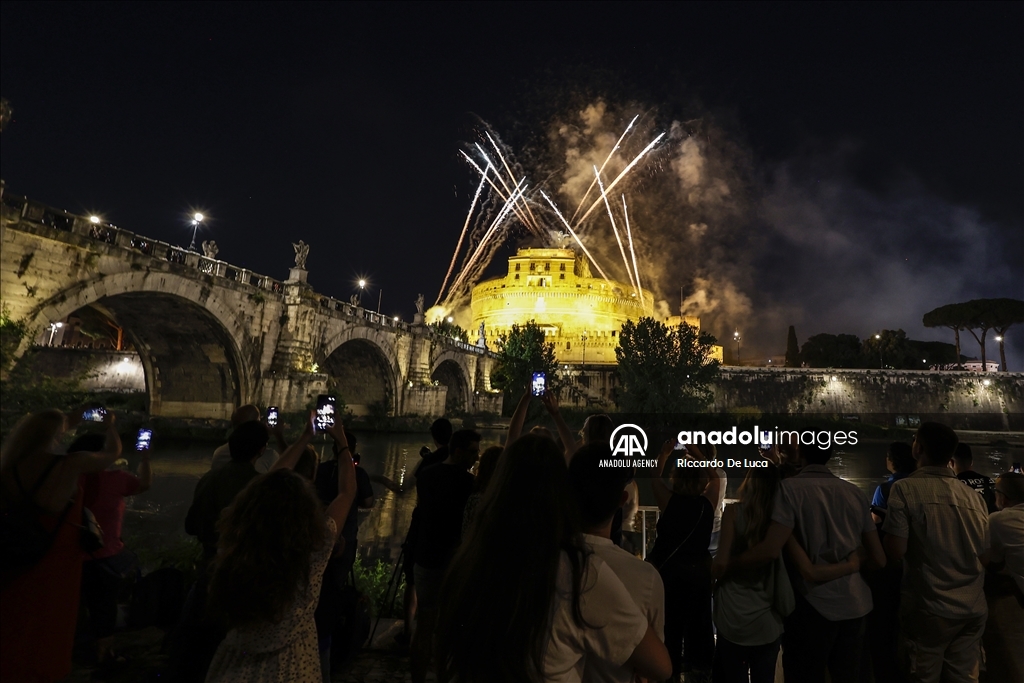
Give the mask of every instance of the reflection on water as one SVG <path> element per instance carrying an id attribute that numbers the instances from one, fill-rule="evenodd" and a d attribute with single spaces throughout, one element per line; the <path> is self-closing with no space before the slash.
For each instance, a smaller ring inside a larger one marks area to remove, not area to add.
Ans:
<path id="1" fill-rule="evenodd" d="M 404 492 L 396 492 L 374 482 L 375 504 L 370 511 L 360 511 L 359 539 L 361 552 L 368 557 L 396 560 L 409 525 L 416 498 L 412 474 L 420 460 L 419 451 L 423 445 L 432 445 L 429 434 L 358 433 L 358 452 L 363 456 L 361 464 L 371 476 L 384 476 L 405 488 Z M 125 519 L 124 534 L 128 542 L 158 543 L 167 547 L 184 538 L 184 520 L 197 481 L 208 469 L 214 448 L 210 445 L 160 448 L 158 442 L 153 454 L 154 483 L 151 490 L 130 500 Z M 837 449 L 828 467 L 838 476 L 857 485 L 869 498 L 877 485 L 888 475 L 885 467 L 886 441 L 875 441 Z M 974 469 L 993 477 L 1008 470 L 1014 462 L 1024 462 L 1024 449 L 1017 447 L 997 447 L 974 445 L 973 449 L 975 458 Z M 751 457 L 750 447 L 722 446 L 717 453 L 720 459 Z M 726 468 L 729 476 L 727 495 L 734 498 L 745 472 L 742 468 Z M 482 431 L 484 439 L 480 449 L 499 443 L 504 433 L 499 431 Z M 639 488 L 642 505 L 655 505 L 649 484 L 641 480 Z M 317 444 L 316 449 L 329 454 L 329 447 Z"/>

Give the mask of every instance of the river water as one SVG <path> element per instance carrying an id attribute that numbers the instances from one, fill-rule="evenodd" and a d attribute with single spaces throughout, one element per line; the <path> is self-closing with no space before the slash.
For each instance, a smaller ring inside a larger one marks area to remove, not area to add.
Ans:
<path id="1" fill-rule="evenodd" d="M 381 475 L 406 486 L 404 493 L 396 493 L 374 482 L 375 504 L 371 510 L 360 511 L 359 548 L 364 557 L 389 561 L 397 559 L 415 506 L 416 498 L 412 473 L 419 461 L 420 447 L 431 444 L 429 434 L 389 433 L 356 433 L 363 466 L 371 476 Z M 124 526 L 124 539 L 129 546 L 142 544 L 171 547 L 187 538 L 184 532 L 184 521 L 197 481 L 208 470 L 214 446 L 209 444 L 161 446 L 157 440 L 152 455 L 154 482 L 151 490 L 129 500 Z M 863 441 L 856 446 L 838 448 L 828 466 L 836 475 L 854 483 L 869 497 L 886 476 L 885 461 L 886 441 Z M 1012 463 L 1024 461 L 1024 447 L 973 445 L 976 470 L 993 477 L 1009 469 Z M 502 430 L 481 430 L 483 437 L 481 449 L 501 443 L 506 433 Z M 743 469 L 727 468 L 729 474 L 727 496 L 733 498 L 744 474 Z M 741 458 L 750 456 L 750 448 L 721 446 L 718 458 Z M 639 480 L 641 505 L 654 505 L 654 500 L 648 482 Z M 315 448 L 329 454 L 329 445 L 316 443 Z M 137 465 L 132 457 L 131 469 Z"/>

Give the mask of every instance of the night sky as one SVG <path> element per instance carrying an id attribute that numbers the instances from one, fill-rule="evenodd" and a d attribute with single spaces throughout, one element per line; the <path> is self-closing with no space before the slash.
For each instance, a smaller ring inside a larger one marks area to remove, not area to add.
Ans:
<path id="1" fill-rule="evenodd" d="M 801 341 L 818 332 L 868 334 L 903 327 L 912 338 L 951 340 L 949 332 L 921 328 L 921 315 L 937 305 L 981 297 L 1024 297 L 1024 3 L 911 4 L 491 3 L 457 4 L 2 3 L 0 88 L 15 114 L 2 136 L 2 173 L 7 189 L 76 213 L 97 213 L 119 227 L 185 246 L 191 237 L 186 216 L 197 208 L 210 217 L 202 239 L 216 239 L 223 260 L 284 280 L 294 255 L 290 243 L 301 238 L 310 244 L 309 280 L 318 291 L 347 299 L 361 274 L 372 282 L 365 304 L 372 307 L 383 289 L 383 312 L 410 318 L 418 291 L 434 301 L 477 180 L 457 155 L 484 120 L 522 155 L 540 183 L 551 174 L 546 146 L 553 123 L 600 99 L 612 112 L 645 111 L 652 130 L 668 130 L 674 121 L 708 143 L 732 189 L 733 210 L 661 206 L 660 239 L 673 241 L 670 215 L 697 216 L 707 226 L 698 250 L 677 257 L 678 269 L 660 276 L 660 292 L 692 294 L 697 273 L 712 283 L 705 317 L 711 332 L 724 339 L 740 327 L 752 354 L 782 354 L 787 326 L 795 323 Z M 1024 327 L 1010 330 L 1009 369 L 1024 366 Z M 666 158 L 646 170 L 652 188 L 673 164 Z M 964 353 L 978 356 L 977 345 L 965 334 Z"/>

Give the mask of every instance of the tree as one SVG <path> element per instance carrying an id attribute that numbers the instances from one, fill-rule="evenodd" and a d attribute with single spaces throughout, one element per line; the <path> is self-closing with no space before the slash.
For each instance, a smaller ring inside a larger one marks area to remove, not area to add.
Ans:
<path id="1" fill-rule="evenodd" d="M 907 338 L 906 333 L 901 329 L 896 330 L 882 330 L 876 337 L 872 336 L 864 340 L 861 347 L 863 357 L 860 367 L 887 367 L 897 369 L 921 369 L 924 365 L 919 353 L 915 351 L 912 341 Z"/>
<path id="2" fill-rule="evenodd" d="M 959 330 L 967 329 L 979 344 L 983 371 L 987 361 L 986 338 L 988 330 L 994 330 L 999 337 L 1001 369 L 1006 370 L 1004 343 L 1005 333 L 1012 325 L 1024 323 L 1024 301 L 1007 298 L 981 299 L 942 306 L 924 314 L 923 323 L 926 327 L 948 327 L 955 330 L 958 362 L 960 357 Z"/>
<path id="3" fill-rule="evenodd" d="M 434 332 L 443 336 L 459 340 L 468 343 L 468 335 L 466 331 L 458 325 L 445 319 L 442 319 L 428 325 Z"/>
<path id="4" fill-rule="evenodd" d="M 929 328 L 946 327 L 954 331 L 956 352 L 956 362 L 959 366 L 961 355 L 960 331 L 964 329 L 966 323 L 961 308 L 963 304 L 949 304 L 932 310 L 925 314 L 922 321 L 924 326 Z"/>
<path id="5" fill-rule="evenodd" d="M 491 375 L 491 382 L 494 387 L 505 392 L 505 401 L 515 401 L 528 389 L 534 372 L 545 372 L 547 380 L 547 388 L 556 392 L 560 385 L 560 379 L 557 373 L 557 363 L 554 352 L 554 344 L 547 342 L 543 330 L 536 322 L 532 320 L 521 326 L 513 324 L 509 332 L 500 336 L 497 342 L 497 363 Z"/>
<path id="6" fill-rule="evenodd" d="M 861 342 L 855 335 L 843 334 L 836 335 L 823 333 L 808 338 L 801 348 L 801 359 L 808 367 L 817 368 L 857 368 L 862 366 Z"/>
<path id="7" fill-rule="evenodd" d="M 785 359 L 785 367 L 792 367 L 790 368 L 800 367 L 801 363 L 800 353 L 795 327 L 789 326 Z"/>
<path id="8" fill-rule="evenodd" d="M 1024 324 L 1024 301 L 1006 298 L 998 298 L 996 299 L 980 300 L 986 302 L 985 314 L 993 329 L 996 333 L 999 347 L 1001 370 L 1004 372 L 1008 371 L 1004 348 L 1006 333 L 1010 327 L 1016 324 Z"/>
<path id="9" fill-rule="evenodd" d="M 618 399 L 619 407 L 628 412 L 643 413 L 665 413 L 698 412 L 706 409 L 713 399 L 712 384 L 717 377 L 720 362 L 712 357 L 712 348 L 717 340 L 712 336 L 684 323 L 674 328 L 646 316 L 635 323 L 628 321 L 621 327 L 619 343 L 616 353 L 619 374 L 623 387 Z"/>

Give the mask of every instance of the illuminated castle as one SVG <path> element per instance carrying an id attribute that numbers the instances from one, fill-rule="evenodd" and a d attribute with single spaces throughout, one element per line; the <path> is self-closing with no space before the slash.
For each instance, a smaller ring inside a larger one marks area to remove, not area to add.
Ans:
<path id="1" fill-rule="evenodd" d="M 615 365 L 619 331 L 626 320 L 636 321 L 645 316 L 653 316 L 653 294 L 645 289 L 641 299 L 631 285 L 592 277 L 588 260 L 571 249 L 557 248 L 519 249 L 516 255 L 510 258 L 507 276 L 480 283 L 472 289 L 472 329 L 477 329 L 483 322 L 487 346 L 493 349 L 501 334 L 507 334 L 513 324 L 521 325 L 533 320 L 543 329 L 548 341 L 553 343 L 557 362 L 569 364 Z M 685 322 L 699 328 L 699 318 L 687 316 Z M 677 325 L 684 319 L 674 317 L 664 322 Z"/>

